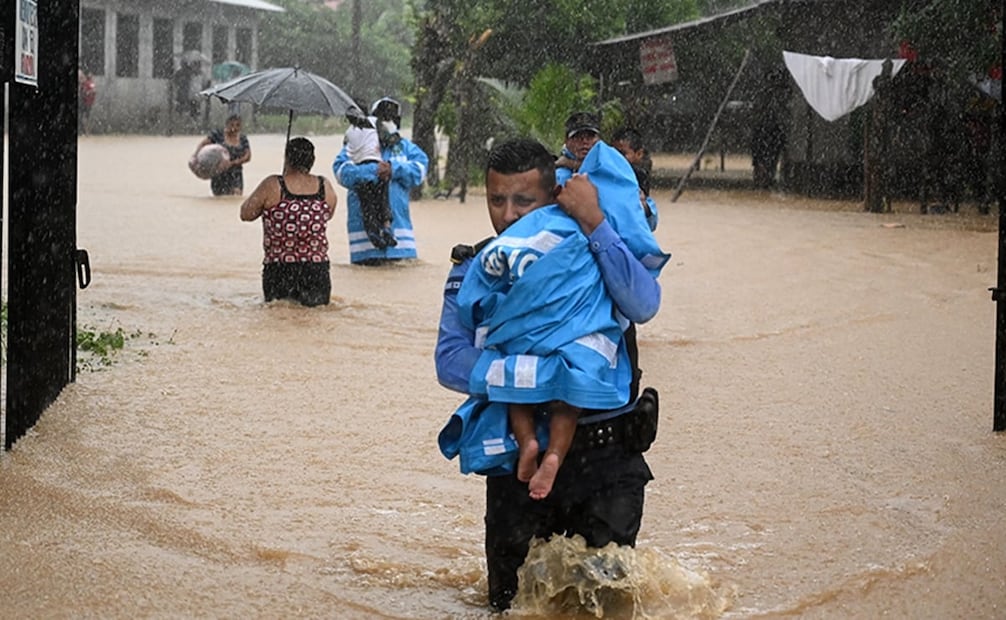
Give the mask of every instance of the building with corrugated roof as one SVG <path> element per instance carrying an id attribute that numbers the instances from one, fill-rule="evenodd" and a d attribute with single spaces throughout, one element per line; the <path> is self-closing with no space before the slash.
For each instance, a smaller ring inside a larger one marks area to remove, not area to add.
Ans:
<path id="1" fill-rule="evenodd" d="M 621 98 L 629 121 L 648 131 L 644 134 L 652 148 L 694 152 L 707 135 L 712 119 L 717 118 L 711 146 L 733 152 L 748 152 L 755 141 L 752 132 L 765 125 L 774 125 L 783 135 L 779 177 L 785 187 L 799 191 L 852 195 L 862 193 L 864 169 L 864 123 L 868 122 L 871 108 L 864 107 L 835 121 L 827 121 L 814 113 L 785 69 L 782 50 L 839 58 L 881 59 L 898 57 L 899 47 L 889 28 L 903 7 L 919 7 L 921 0 L 889 3 L 866 0 L 762 0 L 747 6 L 697 20 L 595 42 L 591 70 L 602 84 L 602 100 Z M 895 180 L 921 174 L 911 166 L 918 157 L 909 145 L 893 149 L 889 159 L 906 173 L 890 175 Z M 903 141 L 917 139 L 922 133 L 907 116 L 889 120 Z M 746 65 L 741 62 L 746 50 L 752 52 Z M 906 81 L 911 71 L 905 71 L 899 81 Z"/>

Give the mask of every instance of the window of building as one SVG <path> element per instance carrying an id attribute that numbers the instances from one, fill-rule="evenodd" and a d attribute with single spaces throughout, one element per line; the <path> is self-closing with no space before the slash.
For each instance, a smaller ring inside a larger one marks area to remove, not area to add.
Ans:
<path id="1" fill-rule="evenodd" d="M 80 64 L 83 70 L 94 75 L 105 75 L 105 13 L 102 9 L 81 8 L 80 13 Z"/>
<path id="2" fill-rule="evenodd" d="M 173 31 L 174 25 L 172 19 L 154 18 L 153 23 L 153 55 L 152 78 L 171 78 L 173 71 Z"/>
<path id="3" fill-rule="evenodd" d="M 236 28 L 236 41 L 235 60 L 248 66 L 252 66 L 252 30 L 249 28 Z"/>
<path id="4" fill-rule="evenodd" d="M 139 37 L 139 16 L 134 14 L 118 13 L 116 21 L 116 76 L 121 77 L 138 77 Z"/>
<path id="5" fill-rule="evenodd" d="M 226 26 L 214 26 L 212 32 L 212 63 L 217 64 L 229 60 L 228 47 L 228 42 L 229 28 Z"/>
<path id="6" fill-rule="evenodd" d="M 195 50 L 202 51 L 202 24 L 197 22 L 186 22 L 183 27 L 183 51 Z"/>

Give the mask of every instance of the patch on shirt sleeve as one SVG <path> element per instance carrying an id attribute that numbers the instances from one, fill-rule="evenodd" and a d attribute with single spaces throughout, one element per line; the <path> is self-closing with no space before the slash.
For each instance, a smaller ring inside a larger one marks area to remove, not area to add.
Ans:
<path id="1" fill-rule="evenodd" d="M 447 279 L 444 290 L 445 295 L 456 295 L 462 284 L 464 276 L 452 276 Z"/>

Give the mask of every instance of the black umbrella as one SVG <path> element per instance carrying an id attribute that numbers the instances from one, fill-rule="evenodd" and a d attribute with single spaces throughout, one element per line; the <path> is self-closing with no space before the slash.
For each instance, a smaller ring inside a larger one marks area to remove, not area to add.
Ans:
<path id="1" fill-rule="evenodd" d="M 263 107 L 285 109 L 289 110 L 287 140 L 289 140 L 294 112 L 342 116 L 355 105 L 351 97 L 327 79 L 299 68 L 293 67 L 268 69 L 248 74 L 201 91 L 200 95 L 217 97 L 223 102 L 248 102 Z"/>

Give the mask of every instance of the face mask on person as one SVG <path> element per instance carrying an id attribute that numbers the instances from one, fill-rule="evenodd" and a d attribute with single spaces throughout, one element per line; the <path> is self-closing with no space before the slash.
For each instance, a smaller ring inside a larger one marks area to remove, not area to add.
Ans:
<path id="1" fill-rule="evenodd" d="M 386 120 L 378 123 L 378 134 L 380 143 L 382 148 L 390 148 L 400 143 L 401 137 L 398 132 L 399 131 L 397 125 L 392 121 Z"/>

